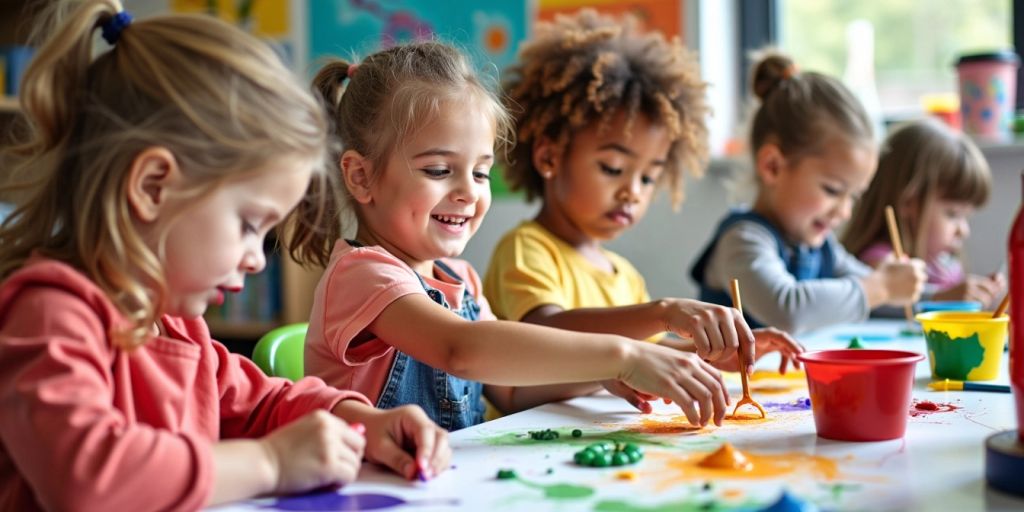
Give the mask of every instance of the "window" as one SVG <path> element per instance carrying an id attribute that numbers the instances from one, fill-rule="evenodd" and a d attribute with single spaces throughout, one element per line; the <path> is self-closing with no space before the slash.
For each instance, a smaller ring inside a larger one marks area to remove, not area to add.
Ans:
<path id="1" fill-rule="evenodd" d="M 818 71 L 841 78 L 856 91 L 865 83 L 869 83 L 872 70 L 870 32 L 874 35 L 873 67 L 875 88 L 882 112 L 889 118 L 906 116 L 921 111 L 922 96 L 934 94 L 956 94 L 957 86 L 954 64 L 959 55 L 1012 47 L 1012 0 L 886 0 L 778 0 L 778 35 L 780 48 L 793 57 L 801 69 Z"/>

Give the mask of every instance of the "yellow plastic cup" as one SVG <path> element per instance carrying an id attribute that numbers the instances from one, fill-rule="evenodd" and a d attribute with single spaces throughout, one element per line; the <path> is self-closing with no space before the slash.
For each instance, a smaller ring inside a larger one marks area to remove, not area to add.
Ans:
<path id="1" fill-rule="evenodd" d="M 966 381 L 991 380 L 998 377 L 1000 365 L 1007 339 L 1009 318 L 1005 315 L 992 319 L 992 312 L 969 312 L 933 311 L 916 315 L 916 319 L 921 323 L 928 348 L 928 354 L 933 378 Z"/>

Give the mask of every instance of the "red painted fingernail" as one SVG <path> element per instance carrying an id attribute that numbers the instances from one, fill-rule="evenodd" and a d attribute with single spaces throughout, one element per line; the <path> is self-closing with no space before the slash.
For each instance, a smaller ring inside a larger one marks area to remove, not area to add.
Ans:
<path id="1" fill-rule="evenodd" d="M 365 435 L 366 429 L 365 425 L 361 423 L 353 423 L 349 425 L 352 430 L 353 430 L 360 435 Z"/>

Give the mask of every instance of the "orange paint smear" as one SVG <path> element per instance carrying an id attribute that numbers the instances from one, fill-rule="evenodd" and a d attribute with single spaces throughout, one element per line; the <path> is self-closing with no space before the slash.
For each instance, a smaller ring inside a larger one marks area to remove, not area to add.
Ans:
<path id="1" fill-rule="evenodd" d="M 720 468 L 701 467 L 700 462 L 708 457 L 707 453 L 676 454 L 655 452 L 648 455 L 650 460 L 659 462 L 665 469 L 658 471 L 657 476 L 663 479 L 658 485 L 661 491 L 685 481 L 696 480 L 712 480 L 724 478 L 753 480 L 760 479 L 771 479 L 790 474 L 802 474 L 817 479 L 834 480 L 840 475 L 836 460 L 821 456 L 793 453 L 766 455 L 745 454 L 751 465 L 749 469 Z"/>
<path id="2" fill-rule="evenodd" d="M 753 468 L 752 464 L 743 452 L 738 451 L 729 443 L 724 443 L 719 449 L 708 455 L 697 464 L 703 468 L 722 469 L 727 469 L 745 471 L 749 471 Z"/>
<path id="3" fill-rule="evenodd" d="M 736 415 L 730 414 L 726 415 L 724 419 L 731 422 L 737 422 L 747 424 L 753 424 L 770 422 L 771 420 L 768 416 L 762 418 L 759 413 L 741 413 Z"/>
<path id="4" fill-rule="evenodd" d="M 641 418 L 639 424 L 628 426 L 624 429 L 634 433 L 649 434 L 695 434 L 701 431 L 702 427 L 693 425 L 689 423 L 685 415 L 670 416 L 667 421 L 661 419 L 647 418 Z"/>

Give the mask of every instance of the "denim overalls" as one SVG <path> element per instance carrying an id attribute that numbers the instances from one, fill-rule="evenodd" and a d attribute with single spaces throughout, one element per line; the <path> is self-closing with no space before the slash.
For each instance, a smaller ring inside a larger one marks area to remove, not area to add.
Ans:
<path id="1" fill-rule="evenodd" d="M 829 237 L 819 248 L 810 248 L 805 245 L 791 246 L 784 241 L 777 228 L 761 215 L 752 211 L 733 211 L 720 223 L 711 240 L 691 270 L 691 276 L 700 288 L 700 301 L 729 306 L 733 306 L 731 296 L 725 290 L 710 288 L 705 281 L 706 268 L 718 241 L 729 227 L 740 221 L 753 221 L 769 230 L 773 235 L 777 243 L 778 255 L 785 262 L 787 271 L 798 281 L 834 277 L 834 255 L 833 240 Z M 763 327 L 765 325 L 745 312 L 744 317 L 751 328 Z"/>
<path id="2" fill-rule="evenodd" d="M 461 379 L 419 361 L 396 349 L 396 354 L 380 397 L 375 405 L 379 408 L 387 409 L 409 404 L 416 404 L 423 408 L 427 415 L 446 430 L 453 431 L 478 424 L 483 421 L 485 409 L 482 399 L 482 383 Z M 467 287 L 464 291 L 461 309 L 452 312 L 467 320 L 476 322 L 480 316 L 480 308 Z M 418 273 L 410 269 L 416 275 L 427 294 L 432 300 L 446 308 L 452 310 L 442 292 L 429 286 Z M 439 260 L 434 262 L 435 266 L 457 282 L 463 282 L 451 268 Z M 350 245 L 357 247 L 362 245 L 349 240 Z"/>

